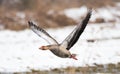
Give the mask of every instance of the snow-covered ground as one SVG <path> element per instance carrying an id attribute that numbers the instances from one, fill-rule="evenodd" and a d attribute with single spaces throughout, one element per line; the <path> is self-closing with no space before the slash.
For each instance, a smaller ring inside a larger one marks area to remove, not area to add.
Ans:
<path id="1" fill-rule="evenodd" d="M 1 30 L 0 33 L 0 72 L 11 72 L 30 71 L 31 69 L 44 70 L 48 70 L 56 68 L 64 68 L 70 66 L 76 66 L 74 67 L 83 66 L 90 65 L 94 65 L 94 63 L 101 64 L 105 64 L 112 63 L 116 64 L 116 63 L 120 62 L 120 25 L 119 27 L 120 21 L 120 17 L 119 19 L 120 13 L 120 8 L 119 10 L 120 4 L 119 4 L 115 7 L 110 7 L 97 9 L 97 12 L 93 12 L 93 14 L 91 18 L 91 21 L 95 21 L 95 19 L 100 17 L 105 19 L 106 23 L 109 20 L 115 20 L 115 22 L 113 23 L 92 24 L 89 24 L 86 28 L 84 32 L 81 36 L 77 43 L 74 45 L 70 51 L 73 53 L 77 54 L 77 56 L 78 60 L 71 59 L 67 58 L 60 58 L 51 53 L 49 50 L 43 51 L 38 49 L 40 46 L 49 44 L 46 41 L 39 37 L 34 33 L 30 30 L 18 31 L 19 32 L 7 30 Z M 46 29 L 47 32 L 55 38 L 58 42 L 62 42 L 69 33 L 73 30 L 75 26 L 68 26 L 68 27 L 52 29 Z M 78 8 L 68 9 L 64 11 L 64 14 L 76 20 L 83 16 L 80 15 L 85 15 L 85 12 L 87 12 L 87 8 L 84 6 L 80 8 Z M 95 40 L 95 42 L 89 42 L 86 40 Z"/>
<path id="2" fill-rule="evenodd" d="M 40 38 L 34 33 L 30 30 L 26 30 L 17 32 L 13 31 L 7 30 L 0 31 L 0 72 L 6 72 L 25 71 L 29 71 L 30 69 L 47 70 L 55 68 L 64 68 L 70 66 L 77 66 L 75 67 L 81 66 L 85 66 L 86 64 L 90 65 L 94 65 L 94 63 L 103 64 L 111 63 L 115 63 L 120 62 L 120 39 L 115 39 L 113 38 L 120 37 L 120 28 L 118 27 L 119 23 L 114 26 L 111 25 L 113 24 L 107 23 L 109 24 L 104 23 L 106 24 L 92 24 L 88 25 L 84 32 L 77 43 L 75 45 L 70 51 L 72 52 L 70 53 L 76 53 L 77 55 L 78 60 L 69 59 L 69 58 L 66 59 L 60 58 L 52 54 L 49 50 L 43 51 L 38 49 L 39 47 L 43 45 L 47 45 L 47 41 L 46 43 L 42 38 Z M 74 26 L 70 26 L 68 27 L 53 29 L 47 29 L 47 33 L 48 31 L 58 42 L 62 42 L 67 35 L 74 29 Z M 94 43 L 85 41 L 88 39 L 97 39 L 97 41 L 93 42 Z M 106 39 L 108 40 L 105 40 Z"/>
<path id="3" fill-rule="evenodd" d="M 93 11 L 92 15 L 93 13 L 92 17 L 94 17 L 90 19 L 91 22 L 95 22 L 97 18 L 98 19 L 101 18 L 99 19 L 104 19 L 105 22 L 113 21 L 118 22 L 120 22 L 120 3 L 117 3 L 116 5 L 112 7 L 110 6 L 100 8 L 96 9 L 92 9 Z M 85 6 L 83 6 L 79 8 L 75 8 L 65 9 L 63 12 L 66 16 L 75 20 L 79 22 L 79 19 L 80 21 L 81 17 L 84 17 L 86 15 L 87 11 L 88 8 Z"/>

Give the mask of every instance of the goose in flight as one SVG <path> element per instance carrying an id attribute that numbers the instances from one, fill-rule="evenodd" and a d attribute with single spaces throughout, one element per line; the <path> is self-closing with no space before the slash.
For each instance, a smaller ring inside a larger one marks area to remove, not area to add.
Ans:
<path id="1" fill-rule="evenodd" d="M 69 50 L 70 50 L 70 49 L 78 40 L 80 36 L 84 30 L 91 16 L 92 10 L 88 10 L 86 17 L 80 22 L 82 23 L 79 23 L 76 27 L 65 39 L 62 43 L 59 43 L 51 36 L 43 29 L 40 27 L 36 25 L 31 21 L 28 21 L 29 26 L 32 30 L 34 32 L 39 36 L 44 39 L 49 43 L 49 45 L 43 46 L 42 46 L 38 49 L 45 50 L 49 50 L 54 54 L 59 57 L 64 58 L 71 58 L 77 60 L 76 55 L 75 54 L 71 54 Z"/>

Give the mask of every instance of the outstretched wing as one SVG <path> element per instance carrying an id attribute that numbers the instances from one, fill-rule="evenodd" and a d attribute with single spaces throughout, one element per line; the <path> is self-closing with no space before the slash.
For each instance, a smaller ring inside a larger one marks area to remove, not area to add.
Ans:
<path id="1" fill-rule="evenodd" d="M 58 42 L 53 38 L 43 29 L 34 24 L 33 22 L 29 21 L 28 22 L 29 26 L 32 30 L 34 32 L 39 36 L 45 40 L 50 44 L 58 44 Z"/>
<path id="2" fill-rule="evenodd" d="M 71 32 L 61 44 L 61 46 L 65 47 L 68 51 L 77 41 L 84 30 L 90 18 L 92 10 L 89 10 L 86 16 L 81 23 L 77 25 L 75 29 Z"/>

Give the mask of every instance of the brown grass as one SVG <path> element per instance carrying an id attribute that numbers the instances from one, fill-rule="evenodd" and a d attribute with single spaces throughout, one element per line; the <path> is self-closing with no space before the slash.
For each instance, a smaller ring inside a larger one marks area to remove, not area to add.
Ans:
<path id="1" fill-rule="evenodd" d="M 120 63 L 115 64 L 109 63 L 111 64 L 104 64 L 106 65 L 99 64 L 95 64 L 95 66 L 91 66 L 81 67 L 74 67 L 60 68 L 53 69 L 49 71 L 43 71 L 31 69 L 31 72 L 17 72 L 13 74 L 24 74 L 22 73 L 27 74 L 95 74 L 99 73 L 106 74 L 119 74 L 120 70 Z"/>
<path id="2" fill-rule="evenodd" d="M 76 21 L 73 20 L 69 18 L 64 15 L 57 13 L 61 10 L 68 8 L 75 7 L 79 7 L 85 5 L 90 8 L 95 8 L 102 7 L 108 5 L 114 5 L 114 0 L 86 0 L 88 1 L 84 0 L 20 0 L 20 2 L 16 3 L 15 4 L 14 0 L 13 1 L 13 4 L 10 3 L 12 2 L 5 0 L 1 0 L 5 2 L 2 2 L 4 3 L 0 2 L 0 24 L 2 24 L 3 25 L 5 29 L 18 30 L 22 30 L 27 28 L 28 26 L 27 22 L 28 20 L 32 20 L 36 21 L 39 25 L 40 26 L 45 28 L 54 27 L 52 28 L 57 27 L 71 25 L 76 24 Z M 17 17 L 16 14 L 19 12 L 24 12 L 26 16 L 26 17 L 22 19 Z M 47 12 L 51 9 L 55 11 L 54 15 L 48 15 Z M 104 20 L 98 19 L 97 23 L 98 22 L 104 22 Z M 25 23 L 21 23 L 22 20 Z"/>

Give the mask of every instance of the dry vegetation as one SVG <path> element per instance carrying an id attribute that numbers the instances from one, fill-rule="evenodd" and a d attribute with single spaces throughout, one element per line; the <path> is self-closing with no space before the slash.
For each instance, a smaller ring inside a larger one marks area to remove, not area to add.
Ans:
<path id="1" fill-rule="evenodd" d="M 120 63 L 115 64 L 109 63 L 111 64 L 104 64 L 106 65 L 99 64 L 95 64 L 95 66 L 91 66 L 81 67 L 72 67 L 62 68 L 58 69 L 57 67 L 57 69 L 53 69 L 49 71 L 43 71 L 31 69 L 31 72 L 19 72 L 21 73 L 17 72 L 13 74 L 98 74 L 96 73 L 105 74 L 119 74 L 120 70 Z"/>
<path id="2" fill-rule="evenodd" d="M 96 8 L 108 5 L 114 5 L 114 0 L 86 0 L 88 1 L 84 0 L 11 0 L 13 1 L 9 0 L 0 0 L 0 25 L 3 25 L 3 28 L 0 28 L 1 29 L 7 29 L 16 30 L 20 30 L 24 29 L 28 27 L 27 25 L 27 21 L 29 20 L 33 20 L 37 22 L 42 27 L 54 27 L 65 26 L 69 24 L 70 25 L 76 24 L 77 23 L 73 20 L 69 18 L 62 14 L 59 14 L 59 11 L 64 9 L 67 8 L 75 7 L 79 7 L 84 5 L 90 8 Z M 50 15 L 47 12 L 50 10 L 54 10 L 54 14 Z M 22 17 L 18 14 L 21 14 L 25 16 L 23 17 Z"/>

